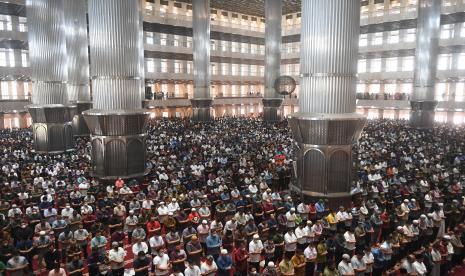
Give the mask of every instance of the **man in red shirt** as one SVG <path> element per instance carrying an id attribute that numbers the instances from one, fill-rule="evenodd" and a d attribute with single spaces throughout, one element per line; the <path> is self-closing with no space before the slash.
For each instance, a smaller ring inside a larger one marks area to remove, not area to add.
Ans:
<path id="1" fill-rule="evenodd" d="M 247 275 L 248 267 L 248 253 L 245 247 L 245 243 L 241 242 L 238 247 L 235 248 L 233 252 L 233 257 L 235 273 L 239 275 Z"/>

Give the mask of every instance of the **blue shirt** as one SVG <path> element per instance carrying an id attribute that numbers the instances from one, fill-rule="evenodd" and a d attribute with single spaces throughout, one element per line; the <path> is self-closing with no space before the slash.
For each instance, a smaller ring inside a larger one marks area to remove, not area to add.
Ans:
<path id="1" fill-rule="evenodd" d="M 373 248 L 372 251 L 372 253 L 374 257 L 374 267 L 375 267 L 379 268 L 384 266 L 384 255 L 380 248 Z"/>
<path id="2" fill-rule="evenodd" d="M 232 259 L 230 255 L 222 255 L 220 256 L 219 256 L 216 262 L 217 266 L 218 266 L 219 270 L 225 271 L 229 269 L 232 265 Z"/>
<path id="3" fill-rule="evenodd" d="M 325 211 L 325 208 L 323 203 L 317 202 L 315 205 L 316 211 L 320 213 Z"/>
<path id="4" fill-rule="evenodd" d="M 213 248 L 220 247 L 222 245 L 222 241 L 219 235 L 211 235 L 211 234 L 207 237 L 206 242 L 207 249 L 208 248 Z"/>

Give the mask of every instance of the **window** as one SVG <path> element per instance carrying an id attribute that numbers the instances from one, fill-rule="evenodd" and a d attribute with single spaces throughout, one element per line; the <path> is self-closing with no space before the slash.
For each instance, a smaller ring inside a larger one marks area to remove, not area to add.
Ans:
<path id="1" fill-rule="evenodd" d="M 370 84 L 369 87 L 369 91 L 367 91 L 371 94 L 376 94 L 380 93 L 380 84 Z"/>
<path id="2" fill-rule="evenodd" d="M 251 54 L 257 54 L 258 52 L 258 45 L 256 44 L 251 44 L 251 46 L 250 50 Z"/>
<path id="3" fill-rule="evenodd" d="M 187 73 L 190 74 L 193 72 L 193 65 L 192 61 L 187 61 Z"/>
<path id="4" fill-rule="evenodd" d="M 229 73 L 229 64 L 227 63 L 221 63 L 221 74 L 224 75 L 228 75 Z"/>
<path id="5" fill-rule="evenodd" d="M 384 92 L 387 94 L 391 94 L 391 95 L 396 93 L 397 85 L 396 83 L 387 83 L 389 84 L 385 84 Z"/>
<path id="6" fill-rule="evenodd" d="M 12 81 L 11 84 L 11 99 L 16 99 L 18 98 L 17 89 L 17 83 L 16 81 Z"/>
<path id="7" fill-rule="evenodd" d="M 416 37 L 416 29 L 406 29 L 405 31 L 404 38 L 404 42 L 414 42 L 416 38 L 415 35 Z"/>
<path id="8" fill-rule="evenodd" d="M 4 49 L 0 49 L 0 66 L 7 66 L 6 57 L 6 50 Z"/>
<path id="9" fill-rule="evenodd" d="M 26 32 L 27 30 L 27 26 L 26 28 L 27 21 L 26 17 L 19 17 L 19 31 L 22 32 Z"/>
<path id="10" fill-rule="evenodd" d="M 174 95 L 175 97 L 179 97 L 180 95 L 180 85 L 178 84 L 174 84 Z"/>
<path id="11" fill-rule="evenodd" d="M 24 95 L 27 96 L 29 95 L 29 82 L 25 81 L 27 82 L 23 82 Z"/>
<path id="12" fill-rule="evenodd" d="M 155 64 L 153 59 L 148 59 L 147 62 L 147 72 L 151 73 L 155 72 Z"/>
<path id="13" fill-rule="evenodd" d="M 366 47 L 368 43 L 367 34 L 360 34 L 359 41 L 359 46 L 362 47 Z"/>
<path id="14" fill-rule="evenodd" d="M 357 84 L 356 88 L 356 92 L 359 93 L 365 93 L 366 85 L 367 84 L 362 83 L 358 83 L 360 84 Z"/>
<path id="15" fill-rule="evenodd" d="M 232 64 L 231 67 L 231 75 L 235 76 L 239 75 L 238 68 L 239 70 L 238 66 L 239 68 L 239 64 Z"/>
<path id="16" fill-rule="evenodd" d="M 28 67 L 27 55 L 26 51 L 22 50 L 21 55 L 21 63 L 22 67 Z"/>
<path id="17" fill-rule="evenodd" d="M 438 70 L 449 70 L 451 67 L 451 55 L 449 54 L 440 54 L 438 58 Z"/>
<path id="18" fill-rule="evenodd" d="M 160 45 L 162 46 L 166 46 L 167 44 L 167 34 L 163 33 L 161 33 L 160 36 Z"/>
<path id="19" fill-rule="evenodd" d="M 258 72 L 257 65 L 250 65 L 250 76 L 257 76 Z"/>
<path id="20" fill-rule="evenodd" d="M 388 44 L 395 44 L 399 43 L 399 30 L 395 30 L 397 31 L 390 31 L 389 33 L 388 40 Z"/>
<path id="21" fill-rule="evenodd" d="M 211 40 L 210 50 L 211 49 L 213 51 L 217 50 L 217 41 L 213 40 Z"/>
<path id="22" fill-rule="evenodd" d="M 168 71 L 168 63 L 166 59 L 162 59 L 161 62 L 161 72 L 163 73 L 167 73 Z"/>
<path id="23" fill-rule="evenodd" d="M 374 33 L 372 37 L 372 45 L 381 45 L 383 42 L 383 32 L 377 32 L 379 33 Z"/>
<path id="24" fill-rule="evenodd" d="M 146 43 L 149 44 L 154 44 L 154 40 L 153 36 L 154 37 L 153 33 L 149 32 L 147 32 L 146 35 Z"/>
<path id="25" fill-rule="evenodd" d="M 403 83 L 402 85 L 402 89 L 401 93 L 411 94 L 413 90 L 413 84 L 411 83 Z"/>
<path id="26" fill-rule="evenodd" d="M 231 52 L 239 52 L 240 49 L 239 48 L 238 42 L 231 42 Z"/>
<path id="27" fill-rule="evenodd" d="M 248 53 L 249 51 L 249 44 L 247 43 L 241 43 L 241 53 Z"/>
<path id="28" fill-rule="evenodd" d="M 219 50 L 224 51 L 228 51 L 228 48 L 227 41 L 223 41 L 223 39 L 220 43 L 221 45 L 221 49 Z"/>
<path id="29" fill-rule="evenodd" d="M 231 95 L 232 97 L 236 97 L 238 93 L 237 89 L 237 85 L 231 85 Z"/>
<path id="30" fill-rule="evenodd" d="M 242 64 L 241 67 L 241 76 L 248 76 L 249 74 L 249 69 L 247 64 Z"/>
<path id="31" fill-rule="evenodd" d="M 360 16 L 362 20 L 363 19 L 367 18 L 369 13 L 369 9 L 367 5 L 363 6 L 361 6 L 361 12 Z"/>
<path id="32" fill-rule="evenodd" d="M 182 62 L 178 60 L 174 62 L 174 67 L 175 73 L 182 73 Z"/>
<path id="33" fill-rule="evenodd" d="M 414 58 L 412 57 L 405 57 L 403 58 L 402 67 L 402 71 L 413 71 L 414 67 Z"/>
<path id="34" fill-rule="evenodd" d="M 398 65 L 398 58 L 396 57 L 392 57 L 394 58 L 387 58 L 386 61 L 386 72 L 393 72 L 397 71 Z"/>
<path id="35" fill-rule="evenodd" d="M 9 97 L 9 87 L 8 82 L 4 81 L 2 81 L 0 82 L 1 98 L 4 99 L 8 99 Z"/>
<path id="36" fill-rule="evenodd" d="M 464 82 L 458 82 L 456 83 L 455 100 L 459 102 L 463 102 L 464 100 L 464 88 L 465 88 L 464 84 L 465 84 Z"/>
<path id="37" fill-rule="evenodd" d="M 358 73 L 365 73 L 366 71 L 366 66 L 367 62 L 366 59 L 362 59 L 358 61 Z"/>
<path id="38" fill-rule="evenodd" d="M 454 24 L 449 24 L 445 25 L 442 25 L 441 27 L 441 31 L 440 38 L 443 39 L 449 39 L 453 37 L 454 35 Z"/>
<path id="39" fill-rule="evenodd" d="M 435 100 L 442 101 L 446 99 L 446 96 L 448 92 L 448 83 L 442 82 L 440 82 L 436 84 Z"/>
<path id="40" fill-rule="evenodd" d="M 211 74 L 213 75 L 217 75 L 218 71 L 218 67 L 216 63 L 211 63 L 210 68 Z"/>
<path id="41" fill-rule="evenodd" d="M 244 85 L 241 85 L 241 96 L 247 96 L 248 92 L 247 89 L 248 91 L 248 86 Z"/>
<path id="42" fill-rule="evenodd" d="M 381 59 L 372 59 L 370 65 L 370 72 L 381 72 Z"/>
<path id="43" fill-rule="evenodd" d="M 174 35 L 173 38 L 173 46 L 178 47 L 180 46 L 180 39 L 181 39 L 179 35 Z"/>
<path id="44" fill-rule="evenodd" d="M 0 30 L 4 30 L 11 31 L 12 29 L 12 25 L 11 16 L 7 15 L 0 15 Z"/>
<path id="45" fill-rule="evenodd" d="M 400 1 L 396 0 L 391 0 L 390 4 L 390 8 L 389 10 L 390 14 L 399 14 L 400 12 Z"/>
<path id="46" fill-rule="evenodd" d="M 461 23 L 460 37 L 465 37 L 465 23 Z"/>
<path id="47" fill-rule="evenodd" d="M 15 62 L 14 49 L 10 49 L 8 50 L 9 66 L 11 67 L 15 67 Z"/>
<path id="48" fill-rule="evenodd" d="M 376 7 L 375 16 L 378 17 L 383 16 L 384 14 L 384 4 L 377 4 Z"/>

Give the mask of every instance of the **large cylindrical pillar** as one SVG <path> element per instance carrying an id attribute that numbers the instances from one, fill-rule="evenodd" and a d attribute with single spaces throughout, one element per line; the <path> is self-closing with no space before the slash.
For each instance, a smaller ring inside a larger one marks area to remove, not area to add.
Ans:
<path id="1" fill-rule="evenodd" d="M 350 187 L 353 177 L 352 154 L 352 146 L 357 140 L 366 120 L 364 117 L 355 113 L 356 79 L 360 10 L 360 2 L 356 0 L 314 0 L 310 1 L 302 1 L 301 38 L 301 84 L 299 104 L 299 112 L 290 115 L 289 122 L 295 139 L 298 143 L 296 169 L 299 184 L 294 188 L 306 196 L 313 197 L 325 197 L 329 199 L 331 204 L 341 204 L 350 202 Z"/>
<path id="2" fill-rule="evenodd" d="M 89 135 L 89 130 L 82 115 L 83 111 L 90 109 L 92 105 L 90 96 L 89 83 L 89 68 L 88 47 L 87 24 L 86 15 L 87 9 L 85 0 L 64 0 L 66 38 L 67 60 L 68 79 L 67 88 L 68 97 L 69 101 L 76 104 L 77 108 L 77 113 L 73 120 L 73 125 L 74 135 L 79 136 Z"/>
<path id="3" fill-rule="evenodd" d="M 140 32 L 142 28 L 140 17 L 142 13 L 140 0 L 89 0 L 88 5 L 90 48 L 91 70 L 93 98 L 93 109 L 82 112 L 91 132 L 92 158 L 93 173 L 96 177 L 111 179 L 119 177 L 127 178 L 144 175 L 145 169 L 145 127 L 149 112 L 142 109 L 141 87 L 143 67 L 140 56 L 143 50 Z"/>
<path id="4" fill-rule="evenodd" d="M 67 66 L 63 0 L 26 0 L 26 7 L 28 22 L 28 32 L 29 52 L 33 93 L 32 94 L 32 105 L 27 107 L 33 122 L 32 126 L 35 152 L 58 153 L 73 149 L 73 136 L 71 122 L 76 110 L 75 106 L 69 105 L 67 93 Z"/>
<path id="5" fill-rule="evenodd" d="M 212 116 L 211 112 L 212 100 L 210 94 L 210 4 L 210 0 L 193 0 L 192 5 L 193 9 L 192 14 L 193 19 L 192 23 L 193 27 L 193 58 L 194 80 L 194 96 L 191 100 L 191 104 L 193 109 L 193 115 L 192 119 L 195 121 L 210 121 Z"/>
<path id="6" fill-rule="evenodd" d="M 265 0 L 265 80 L 265 91 L 263 101 L 263 115 L 265 121 L 277 121 L 281 119 L 278 113 L 279 108 L 282 102 L 282 96 L 276 92 L 274 86 L 276 81 L 280 76 L 281 50 L 281 38 L 282 4 L 282 0 Z"/>
<path id="7" fill-rule="evenodd" d="M 410 122 L 412 126 L 419 128 L 429 128 L 433 127 L 435 109 L 437 105 L 435 98 L 435 82 L 437 67 L 437 63 L 439 48 L 441 5 L 441 0 L 418 0 L 418 7 L 417 29 L 416 38 L 416 49 L 414 79 L 414 90 L 410 101 L 411 107 L 411 111 Z"/>

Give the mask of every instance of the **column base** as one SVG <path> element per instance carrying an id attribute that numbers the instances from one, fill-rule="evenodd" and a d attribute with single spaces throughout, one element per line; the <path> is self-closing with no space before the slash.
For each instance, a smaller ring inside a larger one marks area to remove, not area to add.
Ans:
<path id="1" fill-rule="evenodd" d="M 110 180 L 120 178 L 133 178 L 142 176 L 147 173 L 145 168 L 146 138 L 145 128 L 150 112 L 143 110 L 98 110 L 92 109 L 83 112 L 83 116 L 90 130 L 91 145 L 92 149 L 92 175 L 101 179 L 105 179 Z"/>
<path id="2" fill-rule="evenodd" d="M 352 145 L 356 143 L 366 122 L 366 117 L 355 113 L 343 114 L 328 114 L 294 113 L 288 117 L 289 124 L 291 128 L 294 138 L 297 141 L 295 169 L 297 180 L 297 184 L 292 186 L 291 189 L 298 191 L 305 197 L 318 198 L 324 198 L 329 201 L 330 207 L 334 204 L 339 205 L 344 202 L 350 203 L 350 192 L 351 184 L 354 179 L 354 169 L 352 159 Z"/>
<path id="3" fill-rule="evenodd" d="M 192 110 L 193 112 L 192 116 L 192 120 L 196 122 L 208 122 L 213 120 L 213 116 L 211 111 L 212 101 L 214 100 L 207 98 L 203 98 L 205 99 L 191 99 Z"/>
<path id="4" fill-rule="evenodd" d="M 71 120 L 76 113 L 76 105 L 63 105 L 58 104 L 54 105 L 34 105 L 26 106 L 32 118 L 33 124 L 32 124 L 34 147 L 35 152 L 40 153 L 56 154 L 74 150 L 73 130 Z"/>
<path id="5" fill-rule="evenodd" d="M 283 99 L 279 98 L 269 98 L 265 99 L 266 98 L 262 99 L 263 107 L 263 120 L 267 122 L 274 122 L 282 120 L 282 118 L 278 111 L 279 111 L 280 107 L 282 103 Z"/>
<path id="6" fill-rule="evenodd" d="M 411 108 L 410 121 L 411 126 L 420 129 L 428 129 L 433 128 L 434 125 L 435 109 L 438 103 L 437 101 L 410 101 Z"/>
<path id="7" fill-rule="evenodd" d="M 73 119 L 72 123 L 73 127 L 74 136 L 83 137 L 88 136 L 90 135 L 90 131 L 86 123 L 82 114 L 83 111 L 88 110 L 92 108 L 92 102 L 78 102 L 80 101 L 76 102 L 77 110 L 77 114 Z"/>

